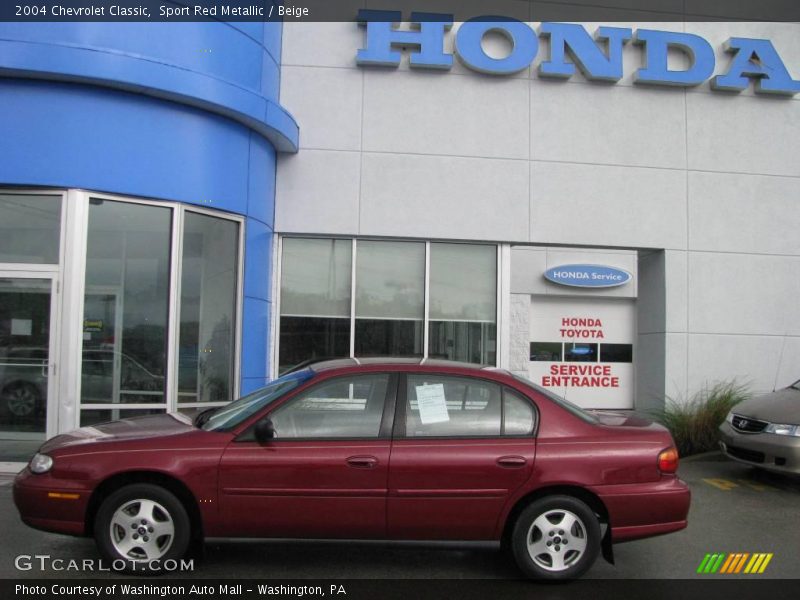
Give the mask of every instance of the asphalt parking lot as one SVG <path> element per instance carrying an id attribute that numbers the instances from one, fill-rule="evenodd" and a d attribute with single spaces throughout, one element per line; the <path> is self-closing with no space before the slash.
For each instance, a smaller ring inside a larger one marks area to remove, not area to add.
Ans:
<path id="1" fill-rule="evenodd" d="M 585 577 L 598 579 L 705 578 L 800 578 L 797 548 L 800 537 L 800 478 L 770 474 L 730 461 L 715 453 L 682 461 L 679 474 L 690 485 L 693 496 L 688 529 L 674 534 L 615 546 L 616 565 L 611 565 L 600 558 Z M 328 579 L 337 578 L 476 579 L 517 578 L 519 573 L 500 551 L 491 547 L 458 548 L 449 546 L 392 545 L 377 543 L 234 541 L 215 541 L 206 545 L 205 557 L 196 563 L 192 578 L 215 578 Z M 13 505 L 9 477 L 0 478 L 0 526 L 4 540 L 0 547 L 0 577 L 28 579 L 86 577 L 78 572 L 31 569 L 21 572 L 14 567 L 17 555 L 49 555 L 54 558 L 71 559 L 97 558 L 92 540 L 69 537 L 35 531 L 22 524 Z M 696 574 L 697 569 L 706 553 L 774 553 L 765 573 L 758 575 L 718 575 Z M 94 573 L 91 577 L 117 577 L 111 573 Z M 162 578 L 187 576 L 176 573 Z"/>

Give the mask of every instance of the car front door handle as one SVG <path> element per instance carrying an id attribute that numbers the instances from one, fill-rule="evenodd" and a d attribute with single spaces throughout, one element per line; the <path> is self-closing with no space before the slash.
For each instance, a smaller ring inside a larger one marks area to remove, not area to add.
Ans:
<path id="1" fill-rule="evenodd" d="M 502 467 L 512 468 L 516 468 L 523 467 L 527 464 L 527 460 L 521 456 L 504 456 L 497 459 L 497 464 Z"/>
<path id="2" fill-rule="evenodd" d="M 367 468 L 365 469 L 374 468 L 378 463 L 378 459 L 373 456 L 351 456 L 346 459 L 346 463 L 351 467 L 356 468 Z"/>

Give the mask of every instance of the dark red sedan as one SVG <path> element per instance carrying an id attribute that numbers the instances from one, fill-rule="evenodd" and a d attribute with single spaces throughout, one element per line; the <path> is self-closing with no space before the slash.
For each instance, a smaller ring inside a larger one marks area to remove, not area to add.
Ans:
<path id="1" fill-rule="evenodd" d="M 24 522 L 38 529 L 95 538 L 102 557 L 115 564 L 150 565 L 182 557 L 205 537 L 231 537 L 497 541 L 509 548 L 525 575 L 550 579 L 576 578 L 586 571 L 601 552 L 611 559 L 611 544 L 677 531 L 686 527 L 691 492 L 676 475 L 678 460 L 669 432 L 649 421 L 618 414 L 587 412 L 506 371 L 433 361 L 347 359 L 320 363 L 282 377 L 264 388 L 226 406 L 201 413 L 193 420 L 178 414 L 132 418 L 81 429 L 49 440 L 15 480 L 14 499 Z"/>

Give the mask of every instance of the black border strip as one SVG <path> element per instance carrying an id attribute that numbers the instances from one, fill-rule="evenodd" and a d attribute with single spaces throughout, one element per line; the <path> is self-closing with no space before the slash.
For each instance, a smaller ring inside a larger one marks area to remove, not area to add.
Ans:
<path id="1" fill-rule="evenodd" d="M 588 598 L 595 600 L 645 599 L 650 600 L 752 600 L 796 598 L 796 585 L 786 580 L 737 578 L 706 580 L 585 580 L 556 584 L 524 580 L 460 580 L 436 579 L 420 580 L 402 579 L 370 580 L 340 579 L 229 579 L 121 578 L 113 577 L 106 579 L 8 579 L 0 581 L 0 596 L 6 599 L 35 598 L 42 600 L 76 600 L 85 598 L 159 600 L 175 600 L 222 597 L 237 600 L 323 597 L 312 589 L 321 587 L 325 598 L 339 598 L 347 600 L 418 600 L 429 599 L 502 600 L 506 599 L 569 600 Z M 216 594 L 190 594 L 192 586 L 216 590 Z M 102 594 L 69 592 L 82 588 L 101 588 Z M 124 593 L 124 586 L 134 586 L 145 593 Z M 259 586 L 270 586 L 273 591 L 259 590 Z M 27 586 L 24 594 L 17 586 Z M 225 586 L 226 593 L 220 593 L 220 586 Z M 40 592 L 29 591 L 36 586 Z"/>
<path id="2" fill-rule="evenodd" d="M 359 8 L 400 11 L 404 20 L 408 20 L 412 12 L 428 14 L 418 17 L 424 20 L 441 20 L 441 15 L 452 15 L 454 21 L 495 15 L 533 22 L 550 21 L 595 21 L 604 22 L 645 21 L 650 22 L 691 21 L 755 21 L 800 22 L 800 3 L 796 0 L 507 0 L 499 4 L 496 0 L 394 0 L 54 0 L 8 0 L 0 3 L 0 22 L 197 22 L 208 21 L 245 22 L 339 22 L 354 21 Z M 161 8 L 173 10 L 168 18 Z"/>

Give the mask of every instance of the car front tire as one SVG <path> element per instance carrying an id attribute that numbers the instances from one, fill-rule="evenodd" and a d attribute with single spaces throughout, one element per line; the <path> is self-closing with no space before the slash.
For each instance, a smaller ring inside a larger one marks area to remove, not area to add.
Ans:
<path id="1" fill-rule="evenodd" d="M 191 539 L 191 523 L 185 508 L 175 495 L 160 486 L 144 483 L 126 485 L 109 495 L 102 504 L 96 516 L 94 527 L 95 540 L 100 553 L 113 569 L 130 573 L 153 574 L 161 572 L 169 560 L 180 560 L 186 553 Z"/>
<path id="2" fill-rule="evenodd" d="M 601 531 L 597 516 L 584 502 L 571 496 L 557 495 L 536 500 L 523 510 L 517 519 L 512 532 L 511 545 L 514 557 L 519 567 L 527 577 L 558 581 L 578 578 L 586 572 L 595 561 L 600 551 Z"/>

